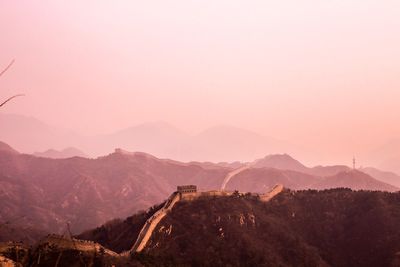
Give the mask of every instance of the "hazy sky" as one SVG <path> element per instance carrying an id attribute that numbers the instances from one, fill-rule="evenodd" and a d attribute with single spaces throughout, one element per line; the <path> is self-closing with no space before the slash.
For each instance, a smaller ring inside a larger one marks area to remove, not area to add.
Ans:
<path id="1" fill-rule="evenodd" d="M 22 92 L 28 95 L 8 105 L 2 112 L 31 115 L 49 123 L 62 126 L 87 134 L 107 132 L 148 121 L 167 121 L 186 131 L 195 132 L 216 124 L 229 124 L 253 130 L 263 134 L 338 154 L 351 153 L 371 148 L 391 138 L 400 137 L 400 1 L 336 0 L 312 0 L 241 1 L 227 0 L 99 1 L 66 0 L 62 1 L 0 0 L 0 65 L 5 66 L 12 58 L 16 59 L 15 65 L 0 82 L 0 96 L 4 98 L 10 94 Z"/>

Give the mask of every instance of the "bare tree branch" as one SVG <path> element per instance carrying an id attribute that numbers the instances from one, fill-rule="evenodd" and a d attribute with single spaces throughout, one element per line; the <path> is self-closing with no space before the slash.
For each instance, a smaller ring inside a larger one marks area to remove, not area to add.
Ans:
<path id="1" fill-rule="evenodd" d="M 8 65 L 5 69 L 0 72 L 0 77 L 12 66 L 15 61 L 15 59 L 13 59 Z"/>
<path id="2" fill-rule="evenodd" d="M 17 94 L 19 95 L 15 95 L 9 98 L 2 103 L 0 104 L 0 108 L 1 107 L 7 103 L 8 102 L 17 97 L 24 96 L 24 94 Z"/>
<path id="3" fill-rule="evenodd" d="M 17 97 L 24 96 L 23 94 L 18 94 L 16 95 L 15 95 L 7 99 L 3 102 L 0 105 L 0 107 L 4 106 L 6 103 Z M 6 68 L 1 71 L 0 73 L 0 77 L 14 64 L 15 60 L 14 58 L 6 67 Z"/>

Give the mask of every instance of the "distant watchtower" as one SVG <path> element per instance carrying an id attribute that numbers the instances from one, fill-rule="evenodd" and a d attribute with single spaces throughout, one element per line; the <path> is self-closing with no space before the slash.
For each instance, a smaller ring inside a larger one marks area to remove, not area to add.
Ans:
<path id="1" fill-rule="evenodd" d="M 354 155 L 353 157 L 353 170 L 357 169 L 356 168 L 356 159 Z"/>

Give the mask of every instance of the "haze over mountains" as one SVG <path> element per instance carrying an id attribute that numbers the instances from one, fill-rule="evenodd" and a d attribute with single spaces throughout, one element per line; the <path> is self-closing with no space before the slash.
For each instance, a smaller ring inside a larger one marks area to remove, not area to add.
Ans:
<path id="1" fill-rule="evenodd" d="M 0 149 L 0 201 L 3 207 L 0 212 L 1 232 L 8 237 L 11 230 L 26 233 L 24 239 L 31 241 L 38 237 L 39 233 L 64 231 L 66 222 L 70 222 L 72 230 L 76 233 L 96 226 L 115 218 L 122 218 L 161 202 L 181 184 L 196 184 L 200 190 L 219 190 L 224 180 L 230 172 L 251 163 L 251 167 L 233 176 L 226 185 L 226 190 L 236 190 L 263 193 L 278 183 L 295 190 L 304 189 L 324 189 L 340 187 L 369 190 L 397 191 L 400 186 L 400 178 L 397 174 L 376 168 L 365 167 L 354 170 L 344 165 L 338 165 L 307 167 L 290 155 L 303 154 L 302 150 L 291 144 L 232 126 L 217 126 L 209 128 L 196 135 L 190 135 L 165 122 L 145 123 L 106 135 L 83 136 L 73 132 L 48 125 L 34 118 L 17 115 L 0 114 Z M 397 147 L 382 149 L 390 155 L 394 155 Z M 109 154 L 116 148 L 143 152 L 129 153 L 123 150 Z M 283 150 L 286 154 L 280 154 Z"/>
<path id="2" fill-rule="evenodd" d="M 182 0 L 162 1 L 101 0 L 89 1 L 28 1 L 0 0 L 0 266 L 37 267 L 172 267 L 276 267 L 400 267 L 400 1 L 333 0 L 329 1 L 295 0 L 270 1 L 218 0 L 186 1 Z"/>
<path id="3" fill-rule="evenodd" d="M 175 190 L 177 185 L 194 184 L 201 190 L 219 190 L 226 176 L 244 164 L 240 163 L 230 164 L 203 163 L 199 162 L 184 163 L 167 159 L 160 159 L 148 154 L 139 152 L 133 153 L 121 150 L 95 159 L 76 157 L 65 159 L 52 159 L 19 153 L 7 144 L 0 142 L 0 201 L 2 205 L 0 212 L 0 221 L 53 232 L 65 231 L 65 223 L 70 221 L 73 232 L 78 232 L 98 225 L 114 218 L 126 217 L 141 209 L 145 209 L 164 200 Z M 397 187 L 387 184 L 388 181 L 399 183 L 400 177 L 379 175 L 384 172 L 378 172 L 380 181 L 358 170 L 351 170 L 345 166 L 335 166 L 308 168 L 288 155 L 270 155 L 254 162 L 254 166 L 237 174 L 230 179 L 226 186 L 226 190 L 238 190 L 244 192 L 265 192 L 278 183 L 292 189 L 304 189 L 311 188 L 320 189 L 340 187 L 346 187 L 354 189 L 397 191 Z"/>
<path id="4" fill-rule="evenodd" d="M 387 170 L 389 170 L 393 172 L 400 173 L 400 139 L 394 139 L 385 143 L 381 146 L 377 148 L 372 151 L 370 157 L 372 161 L 376 162 L 375 166 L 380 169 Z"/>
<path id="5" fill-rule="evenodd" d="M 41 152 L 36 152 L 32 155 L 39 157 L 51 158 L 56 159 L 66 158 L 77 157 L 88 157 L 87 155 L 78 149 L 76 148 L 70 147 L 62 150 L 49 149 L 45 151 Z"/>
<path id="6" fill-rule="evenodd" d="M 11 145 L 19 151 L 25 153 L 41 153 L 47 151 L 43 156 L 57 157 L 80 156 L 86 155 L 93 157 L 104 155 L 118 147 L 131 151 L 142 151 L 163 158 L 171 158 L 185 162 L 192 161 L 228 162 L 239 161 L 251 161 L 269 154 L 287 153 L 303 160 L 309 164 L 319 164 L 318 153 L 309 150 L 303 146 L 269 137 L 262 136 L 254 132 L 231 126 L 222 125 L 211 127 L 197 134 L 189 134 L 165 122 L 151 122 L 141 124 L 112 133 L 92 136 L 86 136 L 64 129 L 49 125 L 35 118 L 12 114 L 0 114 L 0 140 Z M 358 156 L 363 159 L 358 164 L 377 167 L 379 169 L 400 173 L 400 151 L 400 145 L 394 141 L 372 151 Z M 80 150 L 73 153 L 59 153 L 51 150 L 61 151 L 71 147 Z M 349 162 L 353 156 L 349 155 Z M 328 164 L 334 162 L 329 160 Z"/>
<path id="7" fill-rule="evenodd" d="M 25 153 L 32 153 L 52 149 L 60 150 L 69 147 L 75 147 L 93 157 L 106 154 L 118 147 L 131 151 L 141 151 L 155 155 L 162 158 L 171 158 L 183 161 L 233 161 L 237 160 L 248 161 L 263 156 L 267 153 L 292 152 L 300 151 L 294 145 L 271 138 L 262 136 L 256 133 L 235 127 L 229 126 L 216 126 L 208 129 L 196 135 L 190 135 L 165 122 L 145 123 L 108 134 L 93 136 L 82 136 L 76 133 L 48 125 L 34 118 L 17 115 L 0 114 L 0 126 L 5 130 L 0 131 L 0 139 Z"/>

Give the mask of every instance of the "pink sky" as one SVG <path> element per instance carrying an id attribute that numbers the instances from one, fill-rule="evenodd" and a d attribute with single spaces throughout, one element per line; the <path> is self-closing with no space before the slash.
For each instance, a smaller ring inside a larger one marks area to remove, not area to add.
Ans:
<path id="1" fill-rule="evenodd" d="M 359 0 L 337 1 L 286 0 L 268 1 L 235 1 L 231 0 L 173 1 L 91 1 L 71 0 L 67 1 L 1 0 L 0 5 L 0 65 L 5 67 L 12 58 L 16 59 L 15 65 L 0 81 L 0 97 L 22 92 L 28 95 L 6 106 L 1 112 L 30 115 L 49 123 L 62 126 L 86 134 L 104 133 L 148 121 L 167 121 L 182 129 L 194 133 L 214 124 L 229 124 L 253 130 L 265 135 L 287 140 L 321 151 L 332 151 L 332 158 L 370 149 L 392 138 L 400 137 L 400 2 L 396 0 L 378 1 Z"/>

